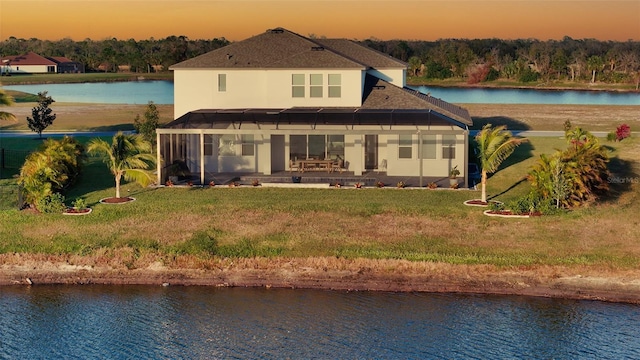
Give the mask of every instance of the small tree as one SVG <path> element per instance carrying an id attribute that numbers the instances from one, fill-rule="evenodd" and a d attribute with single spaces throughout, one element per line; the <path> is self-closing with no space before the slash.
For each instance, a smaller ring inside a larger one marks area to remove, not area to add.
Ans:
<path id="1" fill-rule="evenodd" d="M 31 130 L 38 133 L 39 137 L 41 138 L 42 131 L 52 124 L 56 118 L 56 114 L 52 114 L 52 109 L 48 107 L 55 101 L 49 96 L 47 96 L 47 92 L 38 92 L 38 105 L 32 109 L 32 117 L 27 117 L 28 125 Z"/>
<path id="2" fill-rule="evenodd" d="M 517 146 L 527 141 L 527 139 L 513 137 L 511 132 L 507 130 L 505 125 L 492 128 L 491 124 L 486 124 L 476 136 L 476 140 L 478 148 L 478 155 L 481 168 L 481 177 L 482 201 L 486 203 L 487 199 L 486 190 L 487 174 L 496 172 L 503 161 L 512 154 Z"/>
<path id="3" fill-rule="evenodd" d="M 151 154 L 152 148 L 151 144 L 138 134 L 134 135 L 126 134 L 119 132 L 113 136 L 111 145 L 102 139 L 92 139 L 89 143 L 87 148 L 89 153 L 102 155 L 106 164 L 115 178 L 116 194 L 115 198 L 120 198 L 120 185 L 122 177 L 126 180 L 133 181 L 143 186 L 149 185 L 154 180 L 148 171 L 155 162 L 155 156 Z"/>
<path id="4" fill-rule="evenodd" d="M 141 115 L 137 114 L 134 120 L 134 127 L 137 132 L 142 135 L 145 140 L 155 145 L 156 141 L 156 130 L 159 124 L 159 112 L 155 104 L 151 101 L 149 101 L 146 110 L 144 114 L 144 120 L 141 120 L 140 116 Z"/>

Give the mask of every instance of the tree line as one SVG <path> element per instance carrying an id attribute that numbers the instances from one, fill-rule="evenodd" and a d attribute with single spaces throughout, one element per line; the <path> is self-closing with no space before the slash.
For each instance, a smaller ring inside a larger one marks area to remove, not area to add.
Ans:
<path id="1" fill-rule="evenodd" d="M 500 39 L 446 39 L 434 41 L 405 41 L 401 40 L 385 41 L 370 38 L 362 42 L 368 46 L 409 63 L 409 76 L 436 79 L 459 78 L 471 83 L 495 80 L 499 78 L 516 80 L 521 82 L 558 80 L 567 81 L 621 83 L 633 83 L 637 86 L 640 81 L 640 41 L 602 41 L 594 39 L 573 39 L 565 36 L 562 40 L 550 40 L 544 41 L 533 39 L 504 40 Z"/>
<path id="2" fill-rule="evenodd" d="M 518 39 L 514 40 L 493 39 L 442 39 L 434 41 L 382 40 L 371 38 L 359 42 L 364 45 L 409 63 L 409 75 L 416 78 L 435 79 L 457 78 L 472 83 L 495 80 L 499 78 L 515 80 L 520 82 L 561 80 L 566 81 L 624 83 L 640 83 L 640 41 L 604 41 L 593 39 L 575 39 L 566 36 L 561 40 Z M 133 72 L 148 72 L 167 69 L 174 64 L 230 44 L 224 37 L 207 40 L 192 40 L 184 36 L 170 36 L 163 39 L 129 40 L 110 39 L 74 41 L 68 38 L 56 41 L 10 37 L 0 43 L 0 55 L 18 55 L 32 51 L 44 56 L 63 56 L 84 64 L 87 71 L 105 71 L 116 72 L 123 68 Z"/>
<path id="3" fill-rule="evenodd" d="M 10 37 L 0 43 L 0 56 L 25 54 L 32 51 L 42 56 L 48 57 L 63 56 L 84 64 L 86 72 L 101 71 L 116 72 L 123 67 L 132 72 L 147 72 L 167 70 L 169 66 L 229 44 L 230 42 L 224 38 L 216 38 L 209 40 L 191 40 L 184 36 L 170 36 L 163 39 L 156 39 L 152 38 L 138 41 L 133 39 L 119 40 L 115 38 L 102 40 L 94 40 L 88 39 L 77 41 L 67 38 L 56 41 L 42 40 L 34 38 L 26 39 Z"/>

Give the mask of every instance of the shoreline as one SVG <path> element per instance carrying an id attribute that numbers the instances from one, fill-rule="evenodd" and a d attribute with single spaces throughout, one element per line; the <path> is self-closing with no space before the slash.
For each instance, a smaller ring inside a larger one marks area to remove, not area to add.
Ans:
<path id="1" fill-rule="evenodd" d="M 157 259 L 144 267 L 129 269 L 124 264 L 84 265 L 53 257 L 43 261 L 20 260 L 23 256 L 15 254 L 2 256 L 6 261 L 0 267 L 0 286 L 77 285 L 126 285 L 248 287 L 359 291 L 447 293 L 526 296 L 561 299 L 590 300 L 619 303 L 640 304 L 640 270 L 619 271 L 604 275 L 597 269 L 557 266 L 533 266 L 525 268 L 499 268 L 488 265 L 455 265 L 443 263 L 413 262 L 402 260 L 376 260 L 374 269 L 371 260 L 366 261 L 329 258 L 220 259 L 204 260 L 207 266 L 200 268 L 180 267 L 176 264 L 167 266 Z"/>

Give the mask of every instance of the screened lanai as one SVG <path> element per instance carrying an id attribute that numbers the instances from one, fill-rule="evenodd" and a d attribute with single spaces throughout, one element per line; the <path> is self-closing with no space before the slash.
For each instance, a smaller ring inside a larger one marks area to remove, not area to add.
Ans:
<path id="1" fill-rule="evenodd" d="M 157 131 L 158 149 L 158 183 L 164 183 L 171 176 L 176 176 L 176 170 L 180 171 L 179 176 L 190 176 L 197 182 L 205 184 L 218 173 L 257 173 L 266 175 L 289 170 L 301 159 L 316 159 L 334 163 L 342 162 L 344 170 L 356 175 L 373 170 L 389 172 L 393 174 L 409 173 L 417 175 L 418 171 L 446 174 L 455 163 L 466 159 L 468 125 L 429 109 L 397 109 L 327 108 L 290 108 L 286 109 L 260 109 L 200 110 L 189 112 Z M 458 148 L 458 159 L 439 159 L 439 147 L 446 148 L 449 157 Z M 424 162 L 428 167 L 419 165 Z"/>

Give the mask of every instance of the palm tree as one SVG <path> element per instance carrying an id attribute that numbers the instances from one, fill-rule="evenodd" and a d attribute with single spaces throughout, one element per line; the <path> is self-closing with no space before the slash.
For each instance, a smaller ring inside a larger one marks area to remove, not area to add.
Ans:
<path id="1" fill-rule="evenodd" d="M 4 106 L 8 106 L 12 105 L 14 101 L 12 97 L 8 95 L 1 89 L 0 90 L 0 105 Z M 0 111 L 0 120 L 11 120 L 16 119 L 14 115 L 10 113 L 2 111 Z"/>
<path id="2" fill-rule="evenodd" d="M 143 186 L 147 186 L 153 182 L 153 177 L 148 171 L 155 163 L 155 157 L 152 153 L 152 147 L 151 143 L 145 140 L 141 135 L 118 132 L 113 137 L 111 145 L 102 139 L 94 139 L 90 141 L 87 148 L 89 153 L 102 155 L 106 164 L 115 178 L 116 192 L 116 198 L 120 198 L 120 184 L 122 177 L 126 180 L 135 182 Z"/>
<path id="3" fill-rule="evenodd" d="M 486 124 L 476 136 L 476 140 L 478 149 L 478 156 L 481 168 L 481 177 L 482 201 L 487 202 L 486 188 L 487 174 L 496 172 L 503 161 L 512 154 L 517 146 L 528 140 L 524 138 L 516 138 L 508 131 L 504 125 L 492 128 L 490 124 Z"/>

